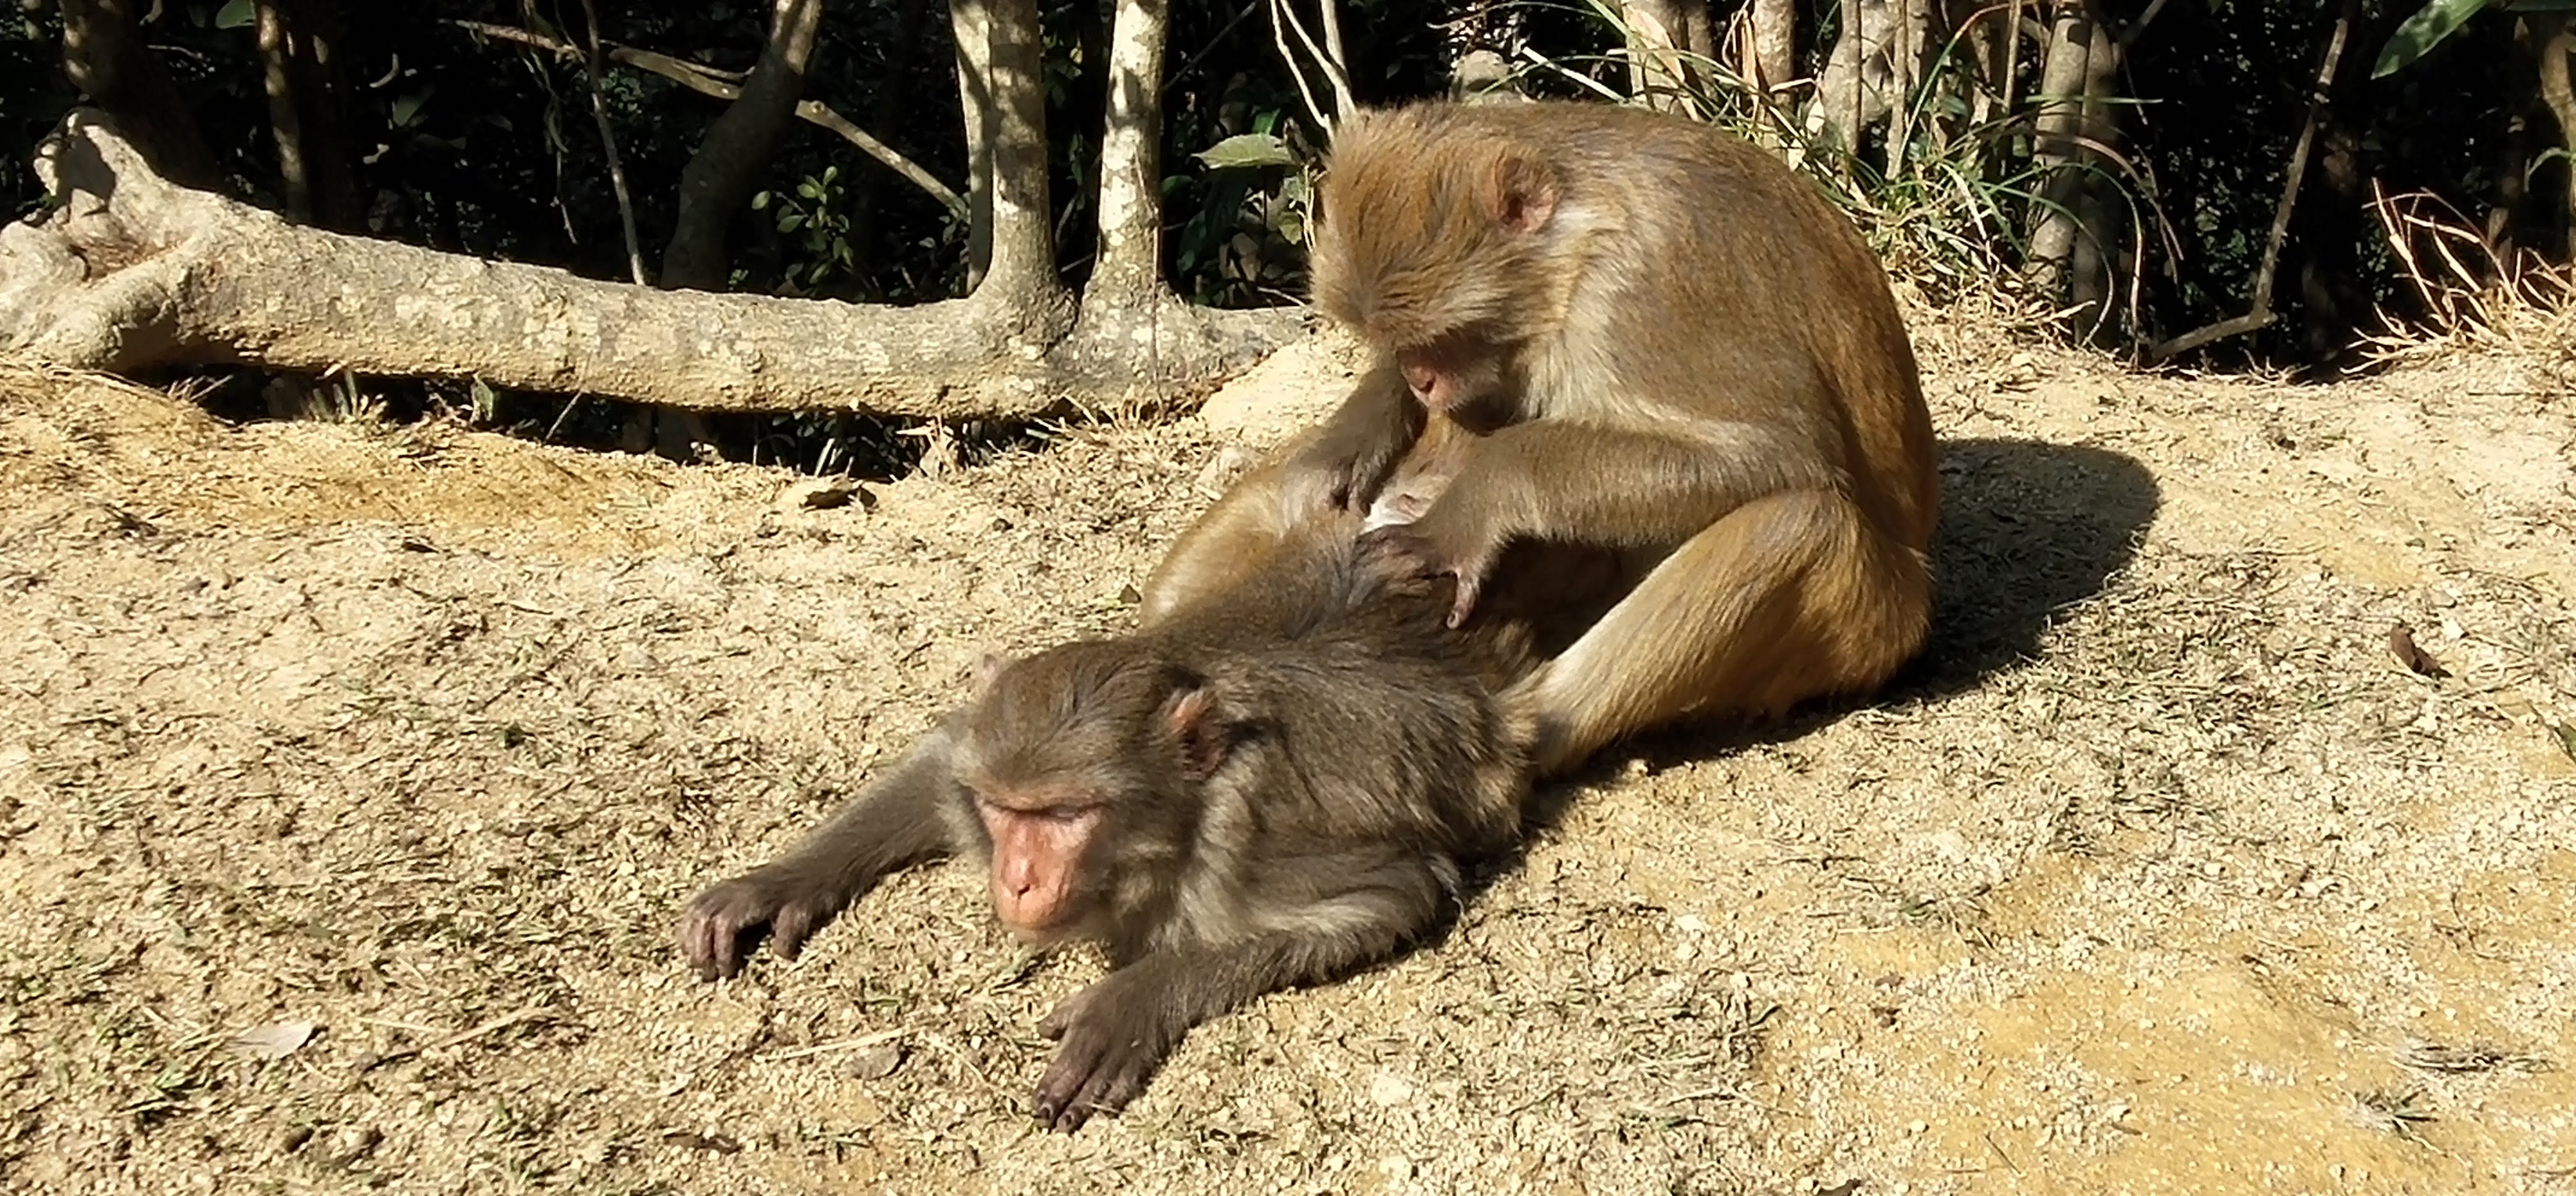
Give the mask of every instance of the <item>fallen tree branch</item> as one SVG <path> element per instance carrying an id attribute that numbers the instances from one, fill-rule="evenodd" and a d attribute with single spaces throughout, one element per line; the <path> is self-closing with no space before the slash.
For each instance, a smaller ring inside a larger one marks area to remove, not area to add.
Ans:
<path id="1" fill-rule="evenodd" d="M 961 219 L 968 217 L 968 202 L 958 193 L 917 164 L 826 105 L 810 99 L 800 101 L 795 110 L 797 118 L 832 132 L 936 199 Z M 712 98 L 730 101 L 740 97 L 742 73 L 727 71 L 667 55 L 614 43 L 605 43 L 607 60 L 651 73 Z M 581 61 L 581 48 L 522 28 L 451 18 L 444 23 L 496 40 L 506 41 L 547 52 L 569 61 Z"/>
<path id="2" fill-rule="evenodd" d="M 39 147 L 35 165 L 54 202 L 42 220 L 0 227 L 0 350 L 54 365 L 128 373 L 175 366 L 226 365 L 399 377 L 470 377 L 514 389 L 591 394 L 686 409 L 777 412 L 838 410 L 934 419 L 1012 418 L 1197 394 L 1298 333 L 1297 310 L 1227 312 L 1169 304 L 1101 304 L 1039 314 L 973 298 L 905 307 L 702 292 L 669 292 L 313 229 L 213 193 L 179 187 L 156 175 L 104 114 L 82 107 Z"/>

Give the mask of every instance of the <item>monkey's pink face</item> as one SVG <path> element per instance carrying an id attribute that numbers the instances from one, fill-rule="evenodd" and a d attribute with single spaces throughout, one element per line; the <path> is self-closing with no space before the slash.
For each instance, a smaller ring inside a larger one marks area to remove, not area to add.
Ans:
<path id="1" fill-rule="evenodd" d="M 1105 807 L 1075 794 L 1009 792 L 976 795 L 975 808 L 992 842 L 991 881 L 995 909 L 1002 921 L 1025 940 L 1052 938 L 1078 921 L 1082 905 L 1079 878 L 1089 843 L 1099 828 Z"/>
<path id="2" fill-rule="evenodd" d="M 1465 376 L 1470 358 L 1453 339 L 1429 346 L 1403 349 L 1396 354 L 1398 364 L 1411 393 L 1432 413 L 1451 414 L 1467 404 L 1470 398 Z"/>

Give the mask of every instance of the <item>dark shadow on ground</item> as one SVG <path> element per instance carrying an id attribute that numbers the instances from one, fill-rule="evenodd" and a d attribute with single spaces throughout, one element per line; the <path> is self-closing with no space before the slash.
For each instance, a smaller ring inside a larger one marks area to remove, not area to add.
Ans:
<path id="1" fill-rule="evenodd" d="M 1865 699 L 1818 703 L 1773 726 L 1684 729 L 1649 736 L 1603 751 L 1587 768 L 1559 783 L 1542 785 L 1532 799 L 1531 820 L 1537 827 L 1554 823 L 1577 793 L 1611 779 L 1626 760 L 1641 759 L 1654 768 L 1720 757 L 1749 746 L 1796 739 L 1857 709 L 1914 707 L 1974 689 L 1999 672 L 2039 655 L 2047 629 L 2060 611 L 2100 593 L 2129 561 L 2160 506 L 2161 492 L 2146 467 L 2127 455 L 2095 447 L 2017 439 L 1961 438 L 1941 442 L 1942 513 L 1933 549 L 1936 590 L 1932 627 L 1924 651 L 1879 694 Z"/>

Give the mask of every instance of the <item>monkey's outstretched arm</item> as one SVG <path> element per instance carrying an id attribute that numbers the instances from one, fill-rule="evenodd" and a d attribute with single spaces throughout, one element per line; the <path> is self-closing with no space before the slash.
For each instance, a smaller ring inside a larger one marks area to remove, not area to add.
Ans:
<path id="1" fill-rule="evenodd" d="M 735 976 L 764 935 L 781 958 L 794 960 L 805 941 L 889 871 L 954 849 L 940 808 L 951 784 L 952 737 L 944 724 L 925 736 L 902 758 L 780 858 L 700 892 L 685 909 L 676 934 L 682 956 L 703 980 Z"/>
<path id="2" fill-rule="evenodd" d="M 1786 491 L 1845 488 L 1849 481 L 1812 435 L 1794 427 L 1731 421 L 1687 422 L 1666 431 L 1542 421 L 1510 425 L 1483 439 L 1463 468 L 1420 518 L 1409 524 L 1377 528 L 1364 536 L 1372 552 L 1425 573 L 1454 575 L 1459 581 L 1450 624 L 1458 627 L 1474 605 L 1483 580 L 1502 549 L 1516 537 L 1610 549 L 1675 547 L 1751 500 Z"/>
<path id="3" fill-rule="evenodd" d="M 1413 398 L 1399 368 L 1391 361 L 1382 361 L 1359 377 L 1352 392 L 1289 461 L 1287 481 L 1292 504 L 1365 510 L 1400 461 L 1422 433 L 1427 413 Z"/>
<path id="4" fill-rule="evenodd" d="M 1650 548 L 1677 545 L 1749 501 L 1783 491 L 1847 488 L 1848 478 L 1830 463 L 1840 457 L 1801 429 L 1747 422 L 1715 421 L 1685 425 L 1671 432 L 1545 422 L 1517 424 L 1493 434 L 1421 520 L 1429 534 L 1468 540 L 1518 536 L 1615 548 Z"/>
<path id="5" fill-rule="evenodd" d="M 1161 950 L 1146 955 L 1061 1004 L 1040 1028 L 1061 1045 L 1037 1090 L 1037 1117 L 1054 1129 L 1072 1131 L 1095 1113 L 1115 1114 L 1142 1092 L 1147 1082 L 1190 1029 L 1272 991 L 1339 978 L 1393 955 L 1436 923 L 1447 890 L 1431 859 L 1418 856 L 1371 861 L 1359 886 L 1301 908 L 1266 911 L 1270 925 L 1298 925 L 1297 930 L 1271 929 L 1218 946 Z"/>

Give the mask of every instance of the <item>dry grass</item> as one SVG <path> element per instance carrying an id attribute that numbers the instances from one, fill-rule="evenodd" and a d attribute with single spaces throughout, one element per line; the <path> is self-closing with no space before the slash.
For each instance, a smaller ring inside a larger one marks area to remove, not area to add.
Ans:
<path id="1" fill-rule="evenodd" d="M 2576 765 L 2555 729 L 2576 724 L 2576 416 L 2450 362 L 2323 390 L 2137 378 L 1929 320 L 1918 327 L 1946 449 L 1940 631 L 1925 661 L 1885 700 L 1762 734 L 1674 736 L 1607 760 L 1440 943 L 1351 982 L 1275 997 L 1200 1030 L 1130 1115 L 1070 1138 L 1034 1134 L 1023 1108 L 1046 1051 L 1033 1026 L 1096 962 L 1025 959 L 982 917 L 974 878 L 940 867 L 898 877 L 795 964 L 715 987 L 686 980 L 664 941 L 676 905 L 699 884 L 777 849 L 951 702 L 973 654 L 1123 626 L 1122 594 L 1222 477 L 1222 449 L 1258 421 L 1119 426 L 826 512 L 796 508 L 779 473 L 594 456 L 439 428 L 218 424 L 158 395 L 88 377 L 0 375 L 0 890 L 16 914 L 0 927 L 0 1179 L 17 1192 L 1357 1191 L 1874 1192 L 2568 1191 L 2576 1145 Z M 2452 675 L 2421 678 L 2389 656 L 2395 622 Z M 1311 390 L 1327 372 L 1281 369 L 1261 384 Z M 1292 389 L 1231 397 L 1231 412 L 1282 405 Z"/>

